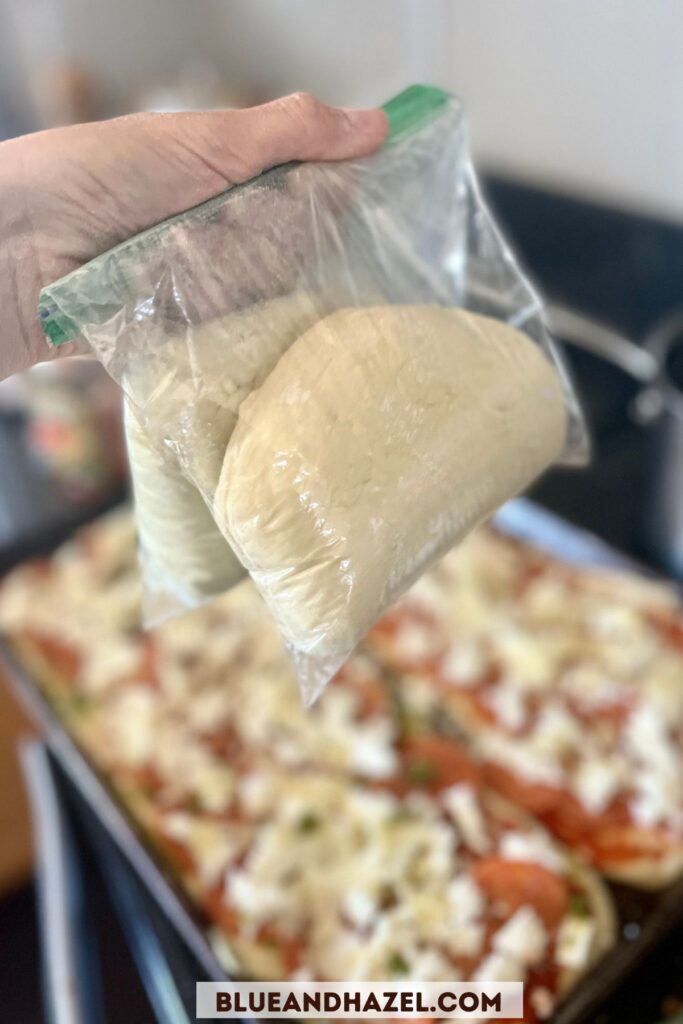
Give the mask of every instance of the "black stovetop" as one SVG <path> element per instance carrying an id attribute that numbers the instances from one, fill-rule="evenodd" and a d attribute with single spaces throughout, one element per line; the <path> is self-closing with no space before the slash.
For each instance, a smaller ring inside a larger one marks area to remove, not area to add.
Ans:
<path id="1" fill-rule="evenodd" d="M 524 264 L 547 297 L 606 323 L 635 341 L 641 341 L 657 322 L 674 310 L 683 308 L 683 227 L 535 190 L 498 179 L 489 179 L 487 189 L 490 201 L 513 240 Z M 634 424 L 626 410 L 638 387 L 623 374 L 592 356 L 567 348 L 566 353 L 581 395 L 593 434 L 594 454 L 591 466 L 581 471 L 553 469 L 532 490 L 530 495 L 579 525 L 593 531 L 623 550 L 648 562 L 650 556 L 642 541 L 644 478 L 652 439 L 648 430 Z"/>

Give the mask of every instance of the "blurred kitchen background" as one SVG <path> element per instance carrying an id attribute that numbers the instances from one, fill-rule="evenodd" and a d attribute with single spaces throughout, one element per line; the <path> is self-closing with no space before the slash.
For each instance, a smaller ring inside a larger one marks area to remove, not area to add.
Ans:
<path id="1" fill-rule="evenodd" d="M 126 5 L 97 0 L 0 0 L 0 139 L 52 126 L 146 109 L 161 111 L 247 105 L 302 88 L 335 105 L 374 105 L 416 81 L 436 84 L 461 94 L 468 108 L 473 149 L 490 200 L 532 276 L 557 307 L 553 323 L 564 338 L 593 429 L 596 459 L 589 471 L 554 471 L 533 491 L 536 498 L 656 567 L 683 575 L 683 160 L 683 4 L 678 0 L 215 0 L 140 0 Z M 117 440 L 118 395 L 97 368 L 78 362 L 39 368 L 0 387 L 0 570 L 54 543 L 84 520 L 125 493 L 125 460 Z M 0 689 L 0 769 L 4 783 L 0 801 L 0 888 L 7 914 L 26 923 L 18 941 L 0 928 L 29 977 L 35 970 L 30 904 L 30 842 L 14 746 L 29 727 L 19 710 Z M 29 1003 L 19 1002 L 15 1019 L 30 1024 Z M 149 1019 L 129 1009 L 127 1022 Z"/>

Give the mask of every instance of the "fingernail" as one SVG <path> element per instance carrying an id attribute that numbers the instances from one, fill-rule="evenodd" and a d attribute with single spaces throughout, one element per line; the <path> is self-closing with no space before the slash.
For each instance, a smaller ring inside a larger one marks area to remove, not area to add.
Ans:
<path id="1" fill-rule="evenodd" d="M 387 130 L 387 120 L 386 115 L 381 109 L 371 109 L 343 108 L 344 113 L 350 126 L 354 131 L 371 133 L 380 135 Z"/>

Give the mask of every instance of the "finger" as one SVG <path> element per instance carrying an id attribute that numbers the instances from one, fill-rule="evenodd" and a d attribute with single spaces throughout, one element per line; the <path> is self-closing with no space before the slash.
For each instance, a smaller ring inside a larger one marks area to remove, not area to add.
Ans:
<path id="1" fill-rule="evenodd" d="M 182 129 L 186 143 L 216 171 L 230 181 L 244 181 L 267 168 L 294 160 L 342 160 L 365 156 L 377 150 L 384 141 L 387 131 L 387 116 L 380 110 L 360 110 L 329 107 L 305 93 L 297 93 L 261 106 L 237 111 L 223 111 L 185 115 L 180 125 L 173 115 L 167 115 L 163 127 L 175 133 Z"/>
<path id="2" fill-rule="evenodd" d="M 251 128 L 254 145 L 254 162 L 264 167 L 292 160 L 340 160 L 361 157 L 374 152 L 384 141 L 387 131 L 387 119 L 383 111 L 328 107 L 307 93 L 296 93 L 250 111 L 239 112 L 245 119 L 254 117 Z"/>

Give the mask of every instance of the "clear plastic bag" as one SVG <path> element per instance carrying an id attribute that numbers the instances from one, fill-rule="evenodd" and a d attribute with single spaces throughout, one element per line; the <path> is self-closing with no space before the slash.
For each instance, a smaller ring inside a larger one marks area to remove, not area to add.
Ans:
<path id="1" fill-rule="evenodd" d="M 441 90 L 415 85 L 387 104 L 390 136 L 380 153 L 360 161 L 289 165 L 274 169 L 124 243 L 42 291 L 40 316 L 52 345 L 81 334 L 126 393 L 138 442 L 148 454 L 136 492 L 156 492 L 147 530 L 159 542 L 158 522 L 178 514 L 184 533 L 201 532 L 214 566 L 202 575 L 193 552 L 191 570 L 160 552 L 142 562 L 155 616 L 197 604 L 247 569 L 277 620 L 294 659 L 306 700 L 312 700 L 379 616 L 431 563 L 552 462 L 579 463 L 587 456 L 586 434 L 571 385 L 543 322 L 541 301 L 519 268 L 484 204 L 469 158 L 462 105 Z M 227 547 L 219 563 L 213 523 Z"/>

